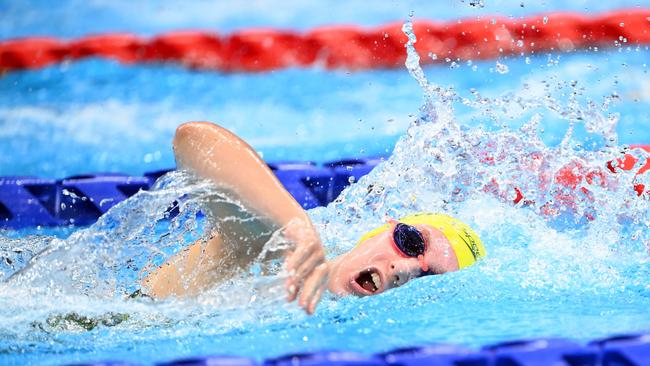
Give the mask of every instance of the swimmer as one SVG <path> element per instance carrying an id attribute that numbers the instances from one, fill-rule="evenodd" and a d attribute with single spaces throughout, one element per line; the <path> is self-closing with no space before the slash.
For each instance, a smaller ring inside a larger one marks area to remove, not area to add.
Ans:
<path id="1" fill-rule="evenodd" d="M 246 220 L 225 220 L 204 240 L 195 242 L 156 268 L 149 268 L 142 282 L 142 293 L 154 298 L 194 296 L 216 283 L 225 279 L 222 271 L 215 271 L 215 266 L 230 268 L 245 268 L 256 259 L 273 232 L 281 229 L 283 235 L 292 245 L 292 249 L 283 254 L 285 266 L 289 274 L 285 284 L 288 302 L 298 299 L 298 303 L 309 315 L 313 313 L 325 289 L 339 296 L 353 295 L 366 296 L 378 294 L 424 275 L 435 275 L 458 270 L 468 266 L 486 254 L 479 237 L 466 225 L 446 215 L 421 213 L 390 221 L 384 225 L 363 235 L 356 246 L 350 251 L 328 261 L 318 233 L 306 212 L 286 190 L 266 164 L 247 143 L 229 131 L 215 124 L 204 122 L 189 122 L 178 127 L 173 144 L 178 169 L 187 170 L 214 183 L 219 190 L 235 197 L 246 210 L 255 214 L 255 219 L 235 207 L 217 203 L 208 204 L 209 215 L 215 220 L 236 216 Z"/>

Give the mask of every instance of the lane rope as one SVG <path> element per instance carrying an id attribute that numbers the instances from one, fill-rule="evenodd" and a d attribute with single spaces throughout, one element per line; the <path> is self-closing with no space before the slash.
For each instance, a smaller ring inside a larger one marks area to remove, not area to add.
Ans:
<path id="1" fill-rule="evenodd" d="M 141 190 L 148 190 L 159 177 L 168 170 L 147 173 L 143 176 L 131 176 L 116 174 L 74 176 L 60 180 L 29 177 L 0 177 L 0 229 L 15 229 L 39 226 L 90 225 L 113 206 Z M 551 184 L 559 189 L 551 202 L 536 202 L 527 196 L 530 192 L 508 184 L 501 184 L 495 180 L 484 187 L 484 191 L 517 205 L 538 207 L 541 213 L 548 216 L 556 216 L 563 211 L 574 209 L 576 200 L 591 201 L 591 189 L 596 186 L 606 188 L 611 180 L 608 175 L 629 171 L 636 171 L 632 187 L 639 198 L 650 199 L 650 188 L 643 184 L 640 176 L 650 170 L 650 158 L 641 163 L 633 155 L 625 154 L 606 163 L 601 168 L 589 169 L 574 160 L 553 173 Z M 306 209 L 329 204 L 350 184 L 367 174 L 384 159 L 378 158 L 346 159 L 317 166 L 310 162 L 298 163 L 277 163 L 269 165 L 290 194 Z M 650 145 L 637 145 L 642 149 L 650 153 Z M 586 217 L 589 221 L 595 219 L 587 211 Z"/>
<path id="2" fill-rule="evenodd" d="M 401 22 L 370 28 L 342 25 L 319 27 L 303 33 L 286 30 L 262 29 L 248 29 L 226 35 L 202 31 L 175 31 L 148 38 L 126 33 L 111 33 L 86 36 L 71 40 L 48 37 L 33 37 L 0 41 L 0 72 L 41 68 L 66 61 L 72 61 L 89 57 L 97 57 L 117 60 L 125 64 L 167 62 L 179 63 L 191 68 L 209 69 L 227 72 L 260 72 L 292 67 L 316 67 L 354 70 L 401 67 L 405 60 L 404 45 L 407 39 L 401 30 Z M 594 15 L 559 12 L 520 18 L 486 17 L 440 22 L 424 20 L 413 21 L 413 28 L 418 40 L 415 46 L 425 63 L 492 59 L 500 56 L 533 54 L 544 52 L 568 52 L 576 50 L 650 45 L 650 9 L 637 8 L 620 10 Z M 436 54 L 436 60 L 428 56 Z"/>

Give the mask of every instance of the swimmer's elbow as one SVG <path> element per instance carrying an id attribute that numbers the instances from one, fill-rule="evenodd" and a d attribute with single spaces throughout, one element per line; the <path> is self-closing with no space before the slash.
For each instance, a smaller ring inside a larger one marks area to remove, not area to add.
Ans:
<path id="1" fill-rule="evenodd" d="M 207 127 L 214 124 L 208 122 L 186 122 L 177 127 L 174 138 L 173 142 L 175 146 L 181 144 L 187 140 L 194 137 L 201 135 L 202 131 Z"/>
<path id="2" fill-rule="evenodd" d="M 224 128 L 216 124 L 209 122 L 188 122 L 177 127 L 173 142 L 173 148 L 178 168 L 188 168 L 200 173 L 206 161 L 223 160 L 223 156 L 233 156 L 238 154 L 231 152 L 222 153 L 224 149 L 243 146 L 242 141 L 231 132 Z"/>
<path id="3" fill-rule="evenodd" d="M 228 136 L 233 135 L 231 132 L 219 125 L 212 122 L 202 121 L 189 121 L 191 122 L 186 122 L 177 127 L 174 139 L 174 145 L 182 142 L 185 140 L 205 136 L 213 136 L 217 135 Z"/>
<path id="4" fill-rule="evenodd" d="M 207 122 L 187 122 L 177 127 L 173 140 L 172 146 L 176 160 L 177 167 L 181 168 L 193 160 L 192 157 L 195 153 L 198 145 L 205 135 L 206 129 L 210 124 Z"/>

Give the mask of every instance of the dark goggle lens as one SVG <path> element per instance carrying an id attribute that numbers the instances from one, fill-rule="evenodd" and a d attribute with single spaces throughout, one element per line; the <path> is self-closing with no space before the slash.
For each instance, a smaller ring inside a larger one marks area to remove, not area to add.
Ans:
<path id="1" fill-rule="evenodd" d="M 417 257 L 424 254 L 425 250 L 425 242 L 423 236 L 415 227 L 402 223 L 398 223 L 395 227 L 393 234 L 393 239 L 399 250 L 409 257 Z"/>

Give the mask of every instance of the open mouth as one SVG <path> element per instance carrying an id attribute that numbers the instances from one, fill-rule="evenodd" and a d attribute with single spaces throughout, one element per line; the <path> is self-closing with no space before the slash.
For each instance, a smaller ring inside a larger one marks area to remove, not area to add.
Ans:
<path id="1" fill-rule="evenodd" d="M 378 271 L 374 269 L 368 269 L 361 272 L 357 276 L 354 281 L 362 290 L 363 294 L 368 295 L 374 294 L 378 292 L 381 288 L 381 277 Z"/>

